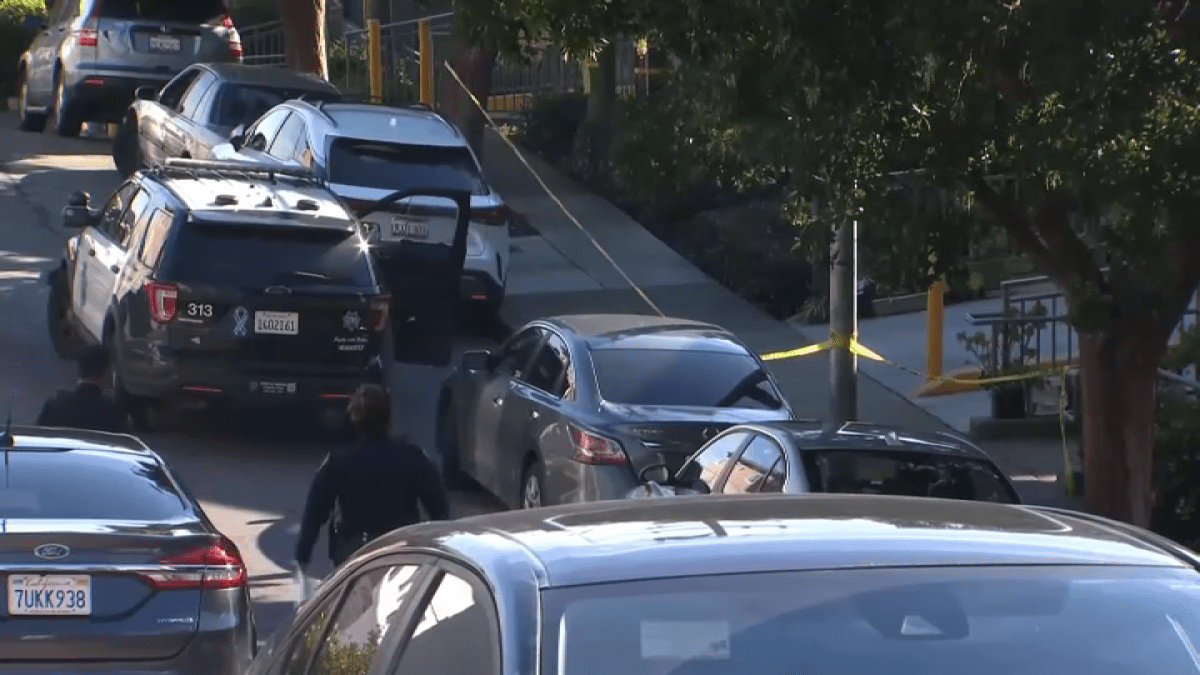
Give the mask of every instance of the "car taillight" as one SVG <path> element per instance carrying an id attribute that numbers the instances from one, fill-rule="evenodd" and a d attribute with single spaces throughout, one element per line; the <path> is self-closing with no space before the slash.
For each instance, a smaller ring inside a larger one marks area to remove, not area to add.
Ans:
<path id="1" fill-rule="evenodd" d="M 231 58 L 243 58 L 243 47 L 239 40 L 230 40 L 229 45 L 229 53 Z"/>
<path id="2" fill-rule="evenodd" d="M 371 329 L 377 332 L 383 332 L 387 328 L 390 312 L 390 306 L 391 300 L 390 296 L 382 296 L 372 300 L 370 305 L 369 322 Z"/>
<path id="3" fill-rule="evenodd" d="M 82 46 L 96 46 L 98 42 L 98 35 L 96 29 L 86 28 L 80 28 L 78 35 L 78 44 Z"/>
<path id="4" fill-rule="evenodd" d="M 149 306 L 150 315 L 154 321 L 161 323 L 169 323 L 176 317 L 178 292 L 177 285 L 159 282 L 151 280 L 145 283 L 145 289 Z"/>
<path id="5" fill-rule="evenodd" d="M 232 18 L 230 14 L 226 13 L 221 17 L 221 21 L 223 26 L 228 29 L 234 29 L 234 24 Z"/>
<path id="6" fill-rule="evenodd" d="M 626 464 L 627 459 L 620 445 L 617 441 L 583 430 L 571 425 L 569 428 L 572 441 L 575 448 L 574 460 L 585 464 Z"/>
<path id="7" fill-rule="evenodd" d="M 219 541 L 211 545 L 164 558 L 160 563 L 169 568 L 162 571 L 148 572 L 142 575 L 158 590 L 210 590 L 236 588 L 247 584 L 248 573 L 240 553 L 232 541 L 222 537 Z"/>
<path id="8" fill-rule="evenodd" d="M 495 207 L 472 209 L 470 217 L 472 221 L 479 222 L 487 225 L 500 226 L 506 226 L 510 219 L 510 213 L 508 207 Z"/>

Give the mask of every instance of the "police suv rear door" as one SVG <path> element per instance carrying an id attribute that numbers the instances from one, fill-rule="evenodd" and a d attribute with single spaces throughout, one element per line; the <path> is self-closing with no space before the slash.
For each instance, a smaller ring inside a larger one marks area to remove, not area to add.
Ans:
<path id="1" fill-rule="evenodd" d="M 381 350 L 387 315 L 387 299 L 376 281 L 373 262 L 359 235 L 349 227 L 226 221 L 184 222 L 172 247 L 174 254 L 163 266 L 163 276 L 171 281 L 177 292 L 175 321 L 171 322 L 171 344 L 183 356 L 229 359 L 249 372 L 330 373 L 361 372 Z"/>

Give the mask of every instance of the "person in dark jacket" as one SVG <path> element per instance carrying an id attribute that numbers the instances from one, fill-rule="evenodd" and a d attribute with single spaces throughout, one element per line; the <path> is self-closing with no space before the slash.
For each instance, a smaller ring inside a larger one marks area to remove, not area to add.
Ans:
<path id="1" fill-rule="evenodd" d="M 449 519 L 448 497 L 438 471 L 420 447 L 406 440 L 389 438 L 392 397 L 378 385 L 363 385 L 356 391 L 347 410 L 361 440 L 354 447 L 328 454 L 318 469 L 308 493 L 295 552 L 295 560 L 301 569 L 307 567 L 321 526 L 329 522 L 329 556 L 336 567 L 367 542 L 391 530 L 420 521 L 419 504 L 433 521 Z"/>
<path id="2" fill-rule="evenodd" d="M 46 401 L 36 421 L 37 426 L 64 427 L 119 433 L 131 433 L 129 418 L 104 391 L 109 379 L 109 351 L 102 346 L 94 345 L 84 349 L 78 360 L 79 382 L 73 391 L 60 391 Z"/>

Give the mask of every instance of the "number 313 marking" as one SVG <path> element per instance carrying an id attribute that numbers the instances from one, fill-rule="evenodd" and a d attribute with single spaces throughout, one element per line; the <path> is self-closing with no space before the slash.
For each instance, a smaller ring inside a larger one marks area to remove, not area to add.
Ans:
<path id="1" fill-rule="evenodd" d="M 213 315 L 213 307 L 211 304 L 201 303 L 188 303 L 187 308 L 187 312 L 188 316 L 196 317 L 211 318 Z"/>

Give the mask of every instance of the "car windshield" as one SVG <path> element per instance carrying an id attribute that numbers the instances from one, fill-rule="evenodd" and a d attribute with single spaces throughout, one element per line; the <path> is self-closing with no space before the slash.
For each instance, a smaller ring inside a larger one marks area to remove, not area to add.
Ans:
<path id="1" fill-rule="evenodd" d="M 601 399 L 614 404 L 657 406 L 690 406 L 732 408 L 781 409 L 781 396 L 757 361 L 748 354 L 695 350 L 601 348 L 590 350 Z"/>
<path id="2" fill-rule="evenodd" d="M 330 91 L 228 83 L 223 85 L 217 96 L 212 123 L 218 126 L 235 128 L 238 124 L 249 126 L 277 105 L 286 101 L 302 97 L 308 100 L 334 101 L 340 98 L 340 94 Z"/>
<path id="3" fill-rule="evenodd" d="M 358 235 L 337 229 L 231 224 L 195 223 L 181 229 L 167 273 L 178 283 L 261 288 L 272 285 L 330 284 L 360 286 L 374 286 L 374 278 L 369 253 L 360 246 Z"/>
<path id="4" fill-rule="evenodd" d="M 226 3 L 222 0 L 191 0 L 184 2 L 177 0 L 103 0 L 97 3 L 93 17 L 126 20 L 138 20 L 175 22 L 200 24 L 218 22 L 222 16 L 228 13 Z"/>
<path id="5" fill-rule="evenodd" d="M 335 138 L 330 145 L 328 167 L 330 182 L 337 184 L 395 191 L 406 189 L 428 188 L 466 190 L 476 195 L 488 194 L 486 184 L 470 151 L 465 147 L 430 146 L 380 142 L 343 138 Z"/>
<path id="6" fill-rule="evenodd" d="M 898 495 L 1012 503 L 1018 501 L 1009 483 L 993 463 L 974 459 L 910 451 L 886 451 L 867 449 L 840 449 L 836 450 L 808 450 L 803 453 L 810 489 L 818 492 Z"/>
<path id="7" fill-rule="evenodd" d="M 998 567 L 887 568 L 706 576 L 553 589 L 544 592 L 543 673 L 547 675 L 728 675 L 795 673 L 833 675 L 1195 675 L 1200 671 L 1196 645 L 1200 645 L 1200 576 L 1192 569 L 1141 567 L 1012 566 Z"/>
<path id="8" fill-rule="evenodd" d="M 194 517 L 192 509 L 157 462 L 142 458 L 113 457 L 109 455 L 84 451 L 20 451 L 10 453 L 5 481 L 0 487 L 0 519 L 120 520 L 162 522 Z"/>

